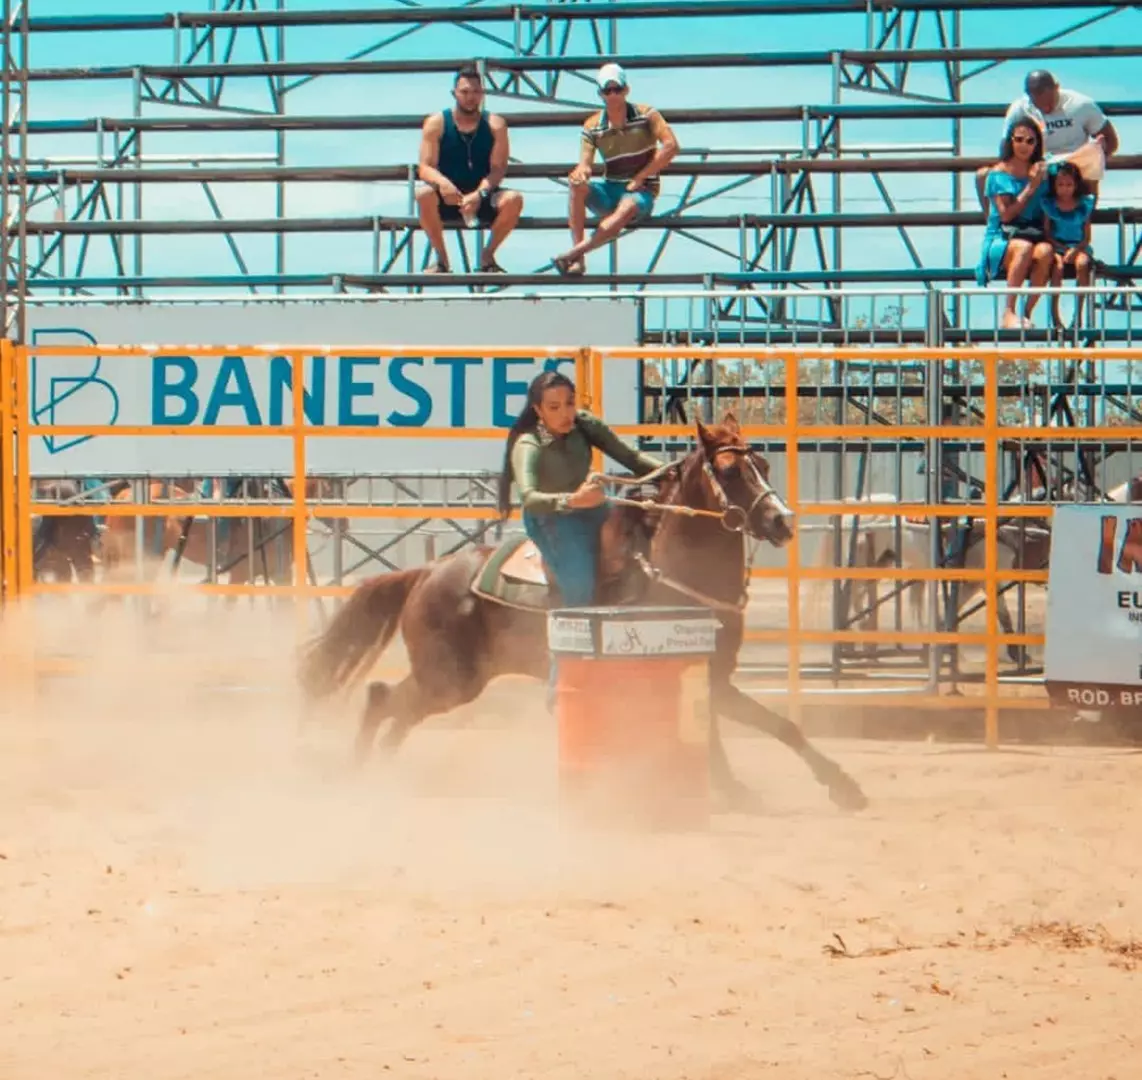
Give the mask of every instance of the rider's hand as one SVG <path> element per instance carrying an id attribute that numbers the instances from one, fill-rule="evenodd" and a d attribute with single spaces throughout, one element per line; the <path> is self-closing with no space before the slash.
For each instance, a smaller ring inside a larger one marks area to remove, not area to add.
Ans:
<path id="1" fill-rule="evenodd" d="M 567 505 L 575 509 L 589 509 L 601 505 L 605 499 L 605 494 L 602 488 L 596 484 L 587 481 L 574 493 L 567 499 Z"/>
<path id="2" fill-rule="evenodd" d="M 588 183 L 591 177 L 591 168 L 582 164 L 577 164 L 569 175 L 569 183 L 576 186 Z"/>
<path id="3" fill-rule="evenodd" d="M 1062 261 L 1064 265 L 1073 263 L 1078 253 L 1078 249 L 1073 247 L 1068 249 L 1064 255 Z"/>
<path id="4" fill-rule="evenodd" d="M 453 205 L 457 206 L 461 204 L 462 197 L 455 185 L 446 179 L 443 179 L 437 186 L 438 192 L 443 202 L 447 205 Z"/>
<path id="5" fill-rule="evenodd" d="M 640 191 L 645 187 L 645 180 L 639 180 L 637 177 L 630 180 L 627 184 L 625 189 L 627 192 L 634 193 Z"/>
<path id="6" fill-rule="evenodd" d="M 1029 174 L 1030 186 L 1034 188 L 1040 185 L 1046 174 L 1046 165 L 1042 160 L 1033 164 L 1030 169 Z"/>

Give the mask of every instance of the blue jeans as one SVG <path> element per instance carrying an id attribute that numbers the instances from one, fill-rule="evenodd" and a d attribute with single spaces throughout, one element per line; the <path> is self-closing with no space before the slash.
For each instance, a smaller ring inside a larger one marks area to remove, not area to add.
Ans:
<path id="1" fill-rule="evenodd" d="M 601 530 L 609 512 L 606 503 L 596 508 L 551 514 L 523 513 L 523 525 L 528 536 L 536 545 L 562 597 L 562 605 L 566 607 L 580 607 L 594 604 Z"/>
<path id="2" fill-rule="evenodd" d="M 596 508 L 551 514 L 534 514 L 524 511 L 522 517 L 525 532 L 538 549 L 560 593 L 563 607 L 581 607 L 594 605 L 601 531 L 609 511 L 605 503 Z M 553 656 L 550 661 L 547 691 L 547 709 L 553 712 L 558 663 Z"/>
<path id="3" fill-rule="evenodd" d="M 633 200 L 639 210 L 632 223 L 644 220 L 652 215 L 655 198 L 646 188 L 632 193 L 626 190 L 627 181 L 596 179 L 589 182 L 586 204 L 588 209 L 599 218 L 607 217 L 616 209 L 624 198 Z"/>

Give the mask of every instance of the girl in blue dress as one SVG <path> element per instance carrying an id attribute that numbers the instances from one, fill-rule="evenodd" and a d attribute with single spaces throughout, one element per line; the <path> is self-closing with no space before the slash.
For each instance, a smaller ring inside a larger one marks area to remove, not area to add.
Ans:
<path id="1" fill-rule="evenodd" d="M 1064 279 L 1075 279 L 1080 287 L 1089 286 L 1092 277 L 1093 259 L 1091 244 L 1092 223 L 1091 216 L 1096 202 L 1079 170 L 1073 163 L 1062 161 L 1050 177 L 1047 195 L 1043 199 L 1044 222 L 1046 238 L 1052 245 L 1054 260 L 1051 284 L 1058 288 Z M 1056 326 L 1061 326 L 1060 309 L 1060 294 L 1052 295 L 1052 314 Z M 1082 314 L 1082 299 L 1076 306 L 1076 325 Z"/>
<path id="2" fill-rule="evenodd" d="M 1034 288 L 1041 288 L 1050 278 L 1054 261 L 1054 252 L 1043 227 L 1042 184 L 1046 176 L 1042 134 L 1038 126 L 1028 120 L 1014 125 L 1004 140 L 1001 158 L 988 174 L 984 192 L 990 209 L 975 278 L 984 287 L 991 281 L 1004 276 L 1009 290 L 1017 289 L 1028 281 Z M 1016 314 L 1016 293 L 1008 291 L 1002 325 L 1006 329 L 1031 328 L 1030 315 L 1040 297 L 1034 292 L 1027 297 L 1022 318 Z"/>

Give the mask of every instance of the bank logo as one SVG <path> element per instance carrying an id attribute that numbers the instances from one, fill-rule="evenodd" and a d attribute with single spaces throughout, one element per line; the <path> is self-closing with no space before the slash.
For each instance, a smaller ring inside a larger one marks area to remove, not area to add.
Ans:
<path id="1" fill-rule="evenodd" d="M 116 425 L 120 412 L 119 396 L 114 386 L 100 375 L 102 356 L 61 356 L 37 357 L 33 351 L 29 362 L 30 414 L 32 424 L 59 425 Z M 33 329 L 30 340 L 32 350 L 37 346 L 98 345 L 96 338 L 86 331 L 72 327 Z M 94 435 L 77 435 L 61 436 L 47 435 L 40 437 L 49 455 L 58 455 L 94 439 Z"/>

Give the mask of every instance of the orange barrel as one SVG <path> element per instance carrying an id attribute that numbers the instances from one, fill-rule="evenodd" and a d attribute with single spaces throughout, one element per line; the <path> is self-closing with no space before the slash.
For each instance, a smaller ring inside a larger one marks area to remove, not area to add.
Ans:
<path id="1" fill-rule="evenodd" d="M 547 616 L 548 646 L 557 663 L 555 712 L 558 730 L 560 798 L 564 808 L 582 821 L 653 828 L 706 828 L 709 823 L 709 658 L 714 651 L 718 624 L 710 611 L 702 608 L 593 608 L 556 609 Z"/>

